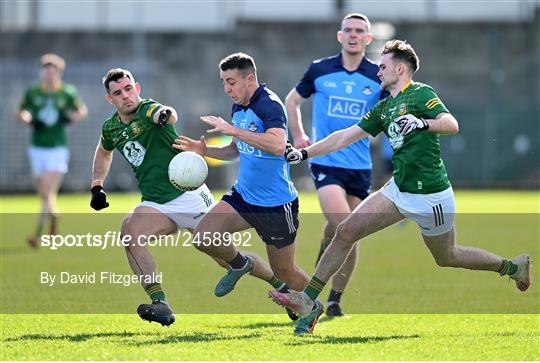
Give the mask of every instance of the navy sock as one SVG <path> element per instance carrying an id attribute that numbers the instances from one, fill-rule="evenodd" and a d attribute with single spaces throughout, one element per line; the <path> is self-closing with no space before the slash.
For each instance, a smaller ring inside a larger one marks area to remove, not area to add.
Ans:
<path id="1" fill-rule="evenodd" d="M 242 269 L 247 263 L 248 262 L 246 257 L 240 254 L 240 252 L 238 252 L 237 256 L 232 260 L 227 262 L 231 267 L 232 268 L 238 270 L 238 269 Z"/>
<path id="2" fill-rule="evenodd" d="M 339 304 L 340 302 L 341 297 L 343 293 L 344 292 L 340 292 L 333 290 L 331 290 L 328 298 L 328 302 L 334 302 Z"/>

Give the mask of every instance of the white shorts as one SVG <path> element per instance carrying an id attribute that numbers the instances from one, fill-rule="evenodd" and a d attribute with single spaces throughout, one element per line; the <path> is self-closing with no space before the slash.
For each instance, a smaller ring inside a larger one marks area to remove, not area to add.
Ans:
<path id="1" fill-rule="evenodd" d="M 455 202 L 452 187 L 440 192 L 429 194 L 414 194 L 400 191 L 392 178 L 379 191 L 392 201 L 396 206 L 401 214 L 406 218 L 415 221 L 421 229 L 421 233 L 426 236 L 437 236 L 448 232 L 452 229 L 454 224 Z"/>
<path id="2" fill-rule="evenodd" d="M 56 172 L 64 174 L 68 171 L 68 166 L 70 155 L 68 148 L 64 146 L 60 146 L 49 148 L 30 146 L 28 150 L 28 156 L 31 166 L 32 175 L 37 178 L 47 172 Z"/>
<path id="3" fill-rule="evenodd" d="M 139 204 L 139 206 L 150 207 L 157 210 L 166 215 L 180 228 L 195 228 L 198 223 L 215 202 L 213 197 L 207 186 L 204 184 L 200 187 L 193 191 L 186 192 L 174 199 L 166 203 L 162 204 L 150 201 L 144 201 Z"/>

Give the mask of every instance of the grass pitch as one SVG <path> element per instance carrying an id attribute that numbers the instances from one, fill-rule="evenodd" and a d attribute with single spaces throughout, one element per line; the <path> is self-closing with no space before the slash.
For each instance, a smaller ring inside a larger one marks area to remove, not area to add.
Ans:
<path id="1" fill-rule="evenodd" d="M 538 345 L 540 340 L 539 291 L 535 284 L 525 293 L 518 292 L 513 285 L 493 274 L 437 268 L 420 238 L 417 227 L 410 222 L 392 227 L 362 241 L 359 265 L 343 299 L 344 309 L 350 314 L 348 318 L 329 320 L 323 316 L 312 337 L 294 337 L 287 316 L 266 298 L 267 285 L 253 278 L 242 279 L 233 294 L 221 299 L 212 296 L 213 286 L 224 272 L 192 247 L 178 249 L 164 248 L 152 250 L 160 269 L 164 274 L 166 292 L 177 314 L 177 322 L 169 328 L 141 321 L 134 313 L 136 305 L 148 300 L 141 286 L 81 285 L 46 288 L 39 283 L 39 271 L 114 271 L 129 273 L 129 268 L 122 250 L 118 248 L 104 251 L 93 249 L 30 250 L 24 244 L 24 236 L 33 230 L 36 216 L 24 213 L 38 212 L 39 204 L 34 196 L 12 196 L 0 198 L 2 211 L 0 324 L 1 340 L 0 359 L 5 360 L 498 360 L 540 360 Z M 539 194 L 535 192 L 463 192 L 456 193 L 458 213 L 456 217 L 459 239 L 462 244 L 482 247 L 509 258 L 527 251 L 536 262 L 539 258 Z M 97 233 L 107 227 L 118 229 L 123 214 L 138 203 L 138 196 L 130 194 L 111 194 L 111 206 L 104 215 L 89 211 L 87 195 L 61 195 L 59 202 L 64 215 L 61 232 L 72 233 L 88 230 Z M 322 216 L 315 214 L 302 221 L 298 242 L 297 261 L 311 275 L 322 226 Z M 301 212 L 320 212 L 315 194 L 306 193 L 300 197 Z M 265 255 L 262 243 L 254 240 L 254 246 L 248 249 Z M 533 269 L 533 283 L 539 281 L 538 269 Z"/>

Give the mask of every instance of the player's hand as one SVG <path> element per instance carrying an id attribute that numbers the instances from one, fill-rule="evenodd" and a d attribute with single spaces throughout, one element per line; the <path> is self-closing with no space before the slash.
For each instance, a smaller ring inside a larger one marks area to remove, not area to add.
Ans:
<path id="1" fill-rule="evenodd" d="M 170 109 L 165 109 L 160 112 L 160 113 L 157 120 L 157 125 L 163 128 L 168 122 L 170 117 L 172 113 Z"/>
<path id="2" fill-rule="evenodd" d="M 175 139 L 172 147 L 179 150 L 188 151 L 192 151 L 202 156 L 206 156 L 207 148 L 206 141 L 204 136 L 201 136 L 199 140 L 195 140 L 184 136 L 179 136 L 179 138 Z"/>
<path id="3" fill-rule="evenodd" d="M 400 135 L 404 136 L 410 133 L 415 130 L 427 130 L 429 127 L 428 123 L 424 119 L 415 117 L 414 115 L 409 114 L 401 116 L 393 120 L 400 126 Z"/>
<path id="4" fill-rule="evenodd" d="M 227 122 L 223 119 L 221 117 L 211 116 L 202 116 L 200 119 L 205 123 L 213 127 L 214 128 L 206 131 L 209 133 L 214 133 L 219 132 L 223 134 L 233 136 L 234 126 Z"/>
<path id="5" fill-rule="evenodd" d="M 106 194 L 104 191 L 102 186 L 98 185 L 91 188 L 92 197 L 91 199 L 90 206 L 97 211 L 108 207 L 110 205 L 109 204 L 106 199 Z"/>
<path id="6" fill-rule="evenodd" d="M 304 133 L 301 135 L 298 136 L 300 137 L 294 137 L 293 142 L 293 146 L 298 149 L 305 148 L 311 145 L 312 143 L 309 137 L 309 136 Z"/>
<path id="7" fill-rule="evenodd" d="M 287 141 L 284 156 L 287 162 L 291 164 L 298 164 L 304 160 L 306 160 L 308 157 L 307 151 L 303 149 L 298 149 L 294 147 L 293 146 L 289 141 Z"/>

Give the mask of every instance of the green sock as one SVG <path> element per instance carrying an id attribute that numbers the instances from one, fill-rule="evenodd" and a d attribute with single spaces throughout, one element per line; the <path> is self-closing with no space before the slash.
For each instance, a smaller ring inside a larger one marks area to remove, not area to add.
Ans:
<path id="1" fill-rule="evenodd" d="M 152 301 L 160 300 L 165 301 L 166 301 L 165 294 L 162 288 L 160 283 L 153 283 L 155 284 L 150 284 L 145 287 L 145 291 L 149 296 Z"/>
<path id="2" fill-rule="evenodd" d="M 273 275 L 271 279 L 267 281 L 274 289 L 279 290 L 285 285 L 285 283 L 276 277 L 274 276 Z"/>
<path id="3" fill-rule="evenodd" d="M 43 225 L 42 223 L 39 223 L 37 227 L 35 232 L 35 236 L 38 238 L 40 237 L 42 233 Z"/>
<path id="4" fill-rule="evenodd" d="M 518 266 L 511 261 L 507 259 L 503 259 L 501 266 L 497 271 L 501 276 L 508 275 L 512 275 L 517 272 L 518 268 Z"/>
<path id="5" fill-rule="evenodd" d="M 316 300 L 318 296 L 324 288 L 326 282 L 322 281 L 316 277 L 314 276 L 310 281 L 306 288 L 305 287 L 304 292 L 314 301 Z"/>

